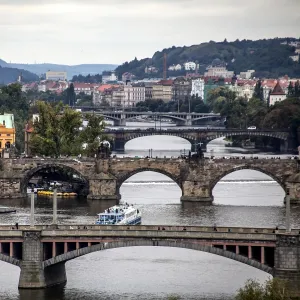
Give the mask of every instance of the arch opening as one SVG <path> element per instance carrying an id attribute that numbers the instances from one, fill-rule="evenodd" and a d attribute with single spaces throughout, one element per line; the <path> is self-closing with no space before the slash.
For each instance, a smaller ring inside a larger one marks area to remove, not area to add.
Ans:
<path id="1" fill-rule="evenodd" d="M 184 153 L 187 154 L 191 150 L 191 146 L 193 141 L 183 137 L 156 134 L 156 135 L 150 133 L 146 136 L 134 136 L 129 140 L 125 142 L 125 153 L 131 155 L 136 156 L 147 156 L 155 158 L 156 157 L 177 157 Z"/>
<path id="2" fill-rule="evenodd" d="M 203 245 L 197 243 L 182 241 L 173 241 L 169 240 L 152 242 L 152 240 L 138 240 L 134 240 L 126 241 L 115 241 L 96 244 L 91 246 L 71 251 L 49 259 L 43 262 L 44 267 L 50 266 L 60 262 L 64 262 L 72 260 L 82 256 L 101 251 L 115 249 L 115 248 L 140 247 L 151 247 L 176 248 L 181 248 L 191 250 L 199 251 L 204 253 L 208 253 L 213 255 L 222 257 L 245 264 L 265 272 L 269 274 L 273 274 L 273 268 L 270 266 L 261 263 L 255 260 L 249 259 L 245 256 L 240 254 L 233 254 L 232 252 L 221 249 L 213 246 L 209 246 Z"/>
<path id="3" fill-rule="evenodd" d="M 58 190 L 66 193 L 71 192 L 75 193 L 80 196 L 87 196 L 89 192 L 89 184 L 88 179 L 83 176 L 80 172 L 68 166 L 57 164 L 49 164 L 45 165 L 39 166 L 31 170 L 26 174 L 21 182 L 20 187 L 21 193 L 25 194 L 33 188 L 37 189 L 52 190 L 54 185 L 57 186 Z"/>
<path id="4" fill-rule="evenodd" d="M 169 204 L 180 203 L 180 198 L 182 194 L 181 186 L 178 178 L 168 173 L 161 170 L 149 169 L 140 169 L 130 173 L 129 173 L 118 182 L 118 191 L 121 195 L 122 202 L 126 202 L 140 206 L 141 210 L 143 213 L 143 224 L 150 224 L 154 222 L 153 214 L 164 219 L 162 212 L 160 212 L 156 206 L 151 207 L 148 205 Z"/>
<path id="5" fill-rule="evenodd" d="M 269 174 L 262 170 L 246 167 L 240 167 L 223 174 L 218 178 L 216 178 L 212 185 L 211 192 L 214 198 L 214 202 L 217 204 L 226 205 L 251 206 L 282 206 L 284 202 L 285 193 L 285 188 L 280 180 L 273 175 Z"/>

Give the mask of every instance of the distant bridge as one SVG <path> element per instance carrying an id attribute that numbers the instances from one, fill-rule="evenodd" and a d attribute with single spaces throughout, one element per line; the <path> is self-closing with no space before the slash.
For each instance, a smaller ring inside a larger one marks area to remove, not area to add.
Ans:
<path id="1" fill-rule="evenodd" d="M 158 121 L 162 119 L 169 119 L 173 121 L 176 125 L 183 126 L 190 126 L 198 123 L 202 121 L 202 123 L 219 121 L 222 119 L 220 114 L 210 113 L 188 113 L 166 112 L 138 112 L 116 111 L 102 111 L 99 109 L 92 107 L 75 107 L 73 108 L 81 109 L 83 113 L 87 114 L 88 113 L 93 113 L 101 115 L 105 118 L 109 120 L 113 121 L 115 126 L 126 126 L 126 122 L 136 119 L 138 117 L 147 117 L 152 119 Z"/>
<path id="2" fill-rule="evenodd" d="M 9 226 L 0 226 L 0 260 L 21 267 L 19 283 L 19 288 L 42 288 L 67 282 L 65 263 L 70 260 L 94 252 L 115 248 L 142 246 L 159 247 L 157 246 L 182 248 L 205 252 L 225 257 L 251 266 L 279 278 L 287 280 L 292 289 L 293 295 L 300 296 L 300 283 L 299 279 L 300 267 L 300 257 L 297 253 L 300 246 L 299 229 L 286 233 L 282 230 L 276 230 L 268 228 L 231 228 L 225 227 L 217 228 L 198 226 L 118 226 L 114 225 L 102 226 L 85 224 L 87 225 L 61 225 L 57 226 L 37 225 L 33 227 L 22 226 L 18 229 L 14 229 Z"/>
<path id="3" fill-rule="evenodd" d="M 258 130 L 236 129 L 200 128 L 162 128 L 157 129 L 151 128 L 141 129 L 143 128 L 133 129 L 128 128 L 118 129 L 109 128 L 105 129 L 106 135 L 110 138 L 113 143 L 113 150 L 115 151 L 124 152 L 126 142 L 136 138 L 154 135 L 167 135 L 180 137 L 190 142 L 192 146 L 192 152 L 195 152 L 198 146 L 201 145 L 202 150 L 206 152 L 206 147 L 209 142 L 217 138 L 222 137 L 242 136 L 261 137 L 269 137 L 281 140 L 281 151 L 286 152 L 293 149 L 292 141 L 288 130 L 276 130 L 262 129 Z"/>

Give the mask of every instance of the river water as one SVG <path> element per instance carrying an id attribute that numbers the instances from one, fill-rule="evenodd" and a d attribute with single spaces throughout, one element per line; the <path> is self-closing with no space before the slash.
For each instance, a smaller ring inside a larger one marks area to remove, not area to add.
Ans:
<path id="1" fill-rule="evenodd" d="M 167 299 L 173 295 L 181 299 L 229 300 L 234 298 L 236 291 L 250 278 L 257 279 L 262 282 L 268 278 L 268 274 L 243 264 L 210 254 L 184 249 L 141 247 L 114 249 L 90 254 L 66 263 L 68 283 L 64 286 L 37 291 L 18 291 L 19 268 L 0 261 L 0 300 L 25 300 L 29 299 L 48 300 L 68 300 L 79 299 L 83 300 L 104 299 L 112 300 L 123 299 Z M 121 187 L 122 200 L 139 207 L 143 215 L 143 224 L 169 225 L 173 224 L 198 225 L 273 227 L 283 227 L 285 210 L 283 204 L 284 193 L 281 187 L 269 177 L 256 171 L 242 170 L 226 176 L 214 187 L 214 205 L 201 207 L 195 204 L 181 205 L 180 200 L 181 193 L 178 186 L 164 175 L 151 172 L 145 172 L 137 174 L 128 179 Z M 155 136 L 133 140 L 126 144 L 126 155 L 142 155 L 150 149 L 162 155 L 178 156 L 183 149 L 189 149 L 190 145 L 184 140 L 174 137 Z M 66 199 L 58 201 L 59 222 L 73 224 L 94 222 L 96 213 L 103 211 L 104 205 L 82 199 Z M 30 201 L 26 200 L 1 200 L 1 205 L 17 207 L 17 213 L 12 215 L 1 215 L 0 224 L 29 223 Z M 51 223 L 51 200 L 37 198 L 36 203 L 36 223 Z M 209 143 L 209 151 L 213 149 L 214 154 L 231 155 L 237 150 L 224 147 L 224 141 L 216 140 Z M 293 207 L 291 219 L 294 227 L 300 228 L 300 207 Z"/>

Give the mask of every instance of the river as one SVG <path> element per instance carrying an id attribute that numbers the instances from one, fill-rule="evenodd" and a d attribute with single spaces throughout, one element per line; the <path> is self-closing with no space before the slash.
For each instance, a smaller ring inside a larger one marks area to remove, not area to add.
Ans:
<path id="1" fill-rule="evenodd" d="M 264 282 L 270 275 L 251 267 L 216 255 L 184 249 L 140 247 L 114 249 L 90 254 L 66 263 L 68 283 L 63 287 L 56 287 L 39 291 L 18 291 L 19 268 L 0 261 L 0 300 L 7 300 L 71 300 L 75 299 L 88 300 L 98 299 L 105 300 L 130 299 L 143 300 L 166 299 L 173 294 L 181 299 L 232 300 L 236 292 L 250 277 Z M 128 179 L 121 187 L 122 200 L 136 205 L 143 213 L 143 224 L 154 224 L 165 225 L 178 224 L 193 225 L 242 226 L 267 227 L 284 226 L 284 210 L 283 201 L 284 193 L 281 187 L 269 177 L 256 171 L 242 170 L 226 176 L 213 189 L 214 202 L 212 206 L 199 206 L 195 204 L 180 204 L 180 188 L 166 176 L 151 172 L 145 172 L 137 174 Z M 142 155 L 150 149 L 162 155 L 178 156 L 183 149 L 189 149 L 189 144 L 184 140 L 174 137 L 155 136 L 133 140 L 126 144 L 126 155 Z M 81 199 L 71 200 L 58 200 L 58 211 L 59 223 L 94 223 L 95 215 L 103 209 L 103 205 Z M 13 206 L 18 210 L 16 214 L 1 216 L 0 224 L 13 224 L 17 221 L 21 224 L 29 223 L 30 201 L 26 200 L 3 200 L 0 205 Z M 51 223 L 52 201 L 45 199 L 36 199 L 36 223 Z M 221 155 L 236 155 L 237 149 L 224 148 L 224 141 L 216 140 L 209 144 L 208 149 Z M 300 227 L 299 213 L 300 207 L 293 207 L 291 216 L 293 227 Z"/>

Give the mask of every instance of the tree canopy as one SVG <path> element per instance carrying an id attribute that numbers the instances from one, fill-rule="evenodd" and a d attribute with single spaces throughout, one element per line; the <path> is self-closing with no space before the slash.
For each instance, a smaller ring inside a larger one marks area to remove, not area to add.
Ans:
<path id="1" fill-rule="evenodd" d="M 96 153 L 101 141 L 103 131 L 105 124 L 101 116 L 92 115 L 88 115 L 84 118 L 89 122 L 87 126 L 83 128 L 81 113 L 73 110 L 67 106 L 63 106 L 63 103 L 53 104 L 40 101 L 38 105 L 39 120 L 34 120 L 34 130 L 30 142 L 30 146 L 32 153 L 36 155 L 53 156 L 57 157 L 61 155 L 77 155 L 83 153 L 89 156 L 94 156 Z M 86 148 L 82 146 L 86 144 Z"/>
<path id="2" fill-rule="evenodd" d="M 247 281 L 244 287 L 239 290 L 235 298 L 237 300 L 288 300 L 292 299 L 291 296 L 290 290 L 288 286 L 287 282 L 276 278 L 267 281 L 263 284 L 260 284 L 259 282 L 252 280 Z"/>

